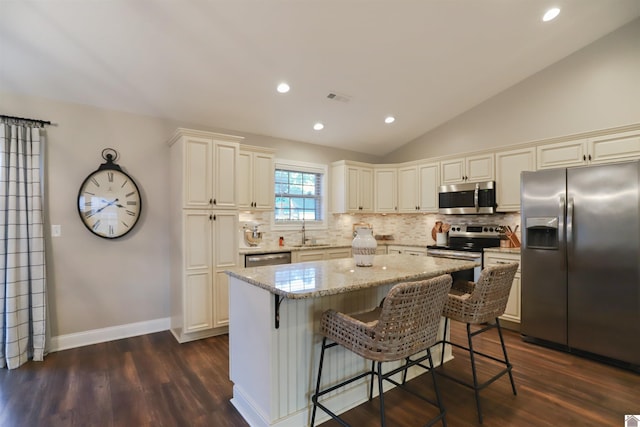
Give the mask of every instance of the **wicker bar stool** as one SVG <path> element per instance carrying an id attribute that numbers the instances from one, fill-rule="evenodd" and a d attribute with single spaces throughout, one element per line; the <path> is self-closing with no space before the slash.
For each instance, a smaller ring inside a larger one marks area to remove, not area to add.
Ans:
<path id="1" fill-rule="evenodd" d="M 349 426 L 341 418 L 318 401 L 320 397 L 357 380 L 370 376 L 369 401 L 373 396 L 373 382 L 376 375 L 378 380 L 381 425 L 385 426 L 383 379 L 406 390 L 437 407 L 441 412 L 426 425 L 432 425 L 441 420 L 446 427 L 445 412 L 436 383 L 430 349 L 437 341 L 438 329 L 443 307 L 452 283 L 451 275 L 444 275 L 428 280 L 397 284 L 391 289 L 378 308 L 370 312 L 352 316 L 331 310 L 324 311 L 321 321 L 321 331 L 323 337 L 315 395 L 312 396 L 313 408 L 310 425 L 313 427 L 317 408 L 321 409 L 339 422 L 342 426 Z M 340 345 L 366 359 L 371 361 L 371 369 L 324 390 L 320 390 L 321 379 L 325 349 Z M 390 377 L 426 360 L 432 375 L 436 394 L 436 401 L 431 400 L 408 389 Z M 427 353 L 414 361 L 406 362 L 400 367 L 383 374 L 382 369 L 382 362 L 403 360 L 423 351 Z"/>
<path id="2" fill-rule="evenodd" d="M 449 319 L 465 323 L 467 328 L 468 347 L 447 341 L 446 337 L 442 342 L 442 357 L 440 366 L 437 373 L 470 388 L 474 389 L 479 422 L 483 423 L 479 394 L 481 390 L 502 376 L 508 373 L 514 396 L 517 393 L 512 373 L 512 366 L 508 358 L 498 317 L 504 313 L 514 277 L 518 267 L 518 263 L 510 263 L 490 266 L 483 269 L 477 282 L 458 281 L 454 282 L 443 311 L 445 317 L 445 332 L 447 328 Z M 445 372 L 443 364 L 444 347 L 447 343 L 459 348 L 469 351 L 473 378 L 473 383 L 463 381 Z M 504 359 L 498 358 L 473 349 L 472 337 L 490 330 L 497 328 Z M 479 384 L 475 361 L 476 354 L 502 364 L 506 367 L 483 383 Z M 471 325 L 485 325 L 472 333 Z M 493 321 L 496 323 L 486 323 Z"/>

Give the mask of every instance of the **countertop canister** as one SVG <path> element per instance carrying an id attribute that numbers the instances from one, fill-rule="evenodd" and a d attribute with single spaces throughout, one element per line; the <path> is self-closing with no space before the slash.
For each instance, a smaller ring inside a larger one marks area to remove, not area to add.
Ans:
<path id="1" fill-rule="evenodd" d="M 371 228 L 359 227 L 356 230 L 356 235 L 352 242 L 352 252 L 357 266 L 372 266 L 377 246 L 377 242 L 373 236 Z"/>

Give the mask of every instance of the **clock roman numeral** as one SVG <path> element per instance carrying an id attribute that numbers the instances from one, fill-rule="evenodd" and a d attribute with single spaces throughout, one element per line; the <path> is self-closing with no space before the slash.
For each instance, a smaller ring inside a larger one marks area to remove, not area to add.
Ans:
<path id="1" fill-rule="evenodd" d="M 129 197 L 135 194 L 137 192 L 133 191 L 131 192 L 126 194 L 126 197 Z"/>
<path id="2" fill-rule="evenodd" d="M 108 233 L 109 235 L 113 235 L 114 233 L 114 229 L 113 225 L 109 225 L 108 229 Z"/>
<path id="3" fill-rule="evenodd" d="M 111 182 L 113 182 L 114 176 L 113 172 L 107 172 L 108 181 Z"/>
<path id="4" fill-rule="evenodd" d="M 90 210 L 85 212 L 84 213 L 85 218 L 89 218 L 95 214 L 96 212 L 94 210 Z"/>
<path id="5" fill-rule="evenodd" d="M 135 216 L 135 212 L 128 210 L 126 210 L 126 213 L 131 216 Z"/>
<path id="6" fill-rule="evenodd" d="M 127 201 L 126 204 L 132 206 L 136 206 L 137 204 L 137 202 L 135 201 Z"/>
<path id="7" fill-rule="evenodd" d="M 127 228 L 131 227 L 126 223 L 123 221 L 120 222 Z"/>
<path id="8" fill-rule="evenodd" d="M 128 181 L 126 178 L 125 180 L 121 186 L 122 189 L 128 182 Z"/>
<path id="9" fill-rule="evenodd" d="M 92 227 L 93 230 L 97 230 L 99 228 L 101 221 L 99 220 L 97 221 L 96 222 Z"/>
<path id="10" fill-rule="evenodd" d="M 95 186 L 100 187 L 100 185 L 97 180 L 93 177 L 92 176 L 91 181 Z"/>

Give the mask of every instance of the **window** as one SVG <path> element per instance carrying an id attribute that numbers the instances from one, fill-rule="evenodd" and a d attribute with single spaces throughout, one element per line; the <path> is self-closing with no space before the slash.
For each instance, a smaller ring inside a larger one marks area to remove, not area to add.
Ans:
<path id="1" fill-rule="evenodd" d="M 303 220 L 310 225 L 324 225 L 325 217 L 324 194 L 326 167 L 322 165 L 313 165 L 287 161 L 276 161 L 275 174 L 275 200 L 274 221 L 275 225 L 282 225 L 302 222 Z"/>

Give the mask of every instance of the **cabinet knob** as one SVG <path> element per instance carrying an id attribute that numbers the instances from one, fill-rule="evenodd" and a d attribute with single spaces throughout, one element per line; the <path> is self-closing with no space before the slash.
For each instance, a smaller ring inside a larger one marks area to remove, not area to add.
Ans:
<path id="1" fill-rule="evenodd" d="M 216 199 L 214 197 L 213 202 L 213 204 L 216 205 L 217 203 Z"/>
<path id="2" fill-rule="evenodd" d="M 586 161 L 586 155 L 583 155 L 583 161 Z"/>
<path id="3" fill-rule="evenodd" d="M 209 201 L 210 206 L 212 203 L 213 205 L 213 201 L 212 197 Z"/>
<path id="4" fill-rule="evenodd" d="M 592 159 L 592 157 L 589 153 L 588 158 L 590 162 Z"/>
<path id="5" fill-rule="evenodd" d="M 213 215 L 211 213 L 209 216 L 210 221 L 211 220 L 213 219 Z"/>

